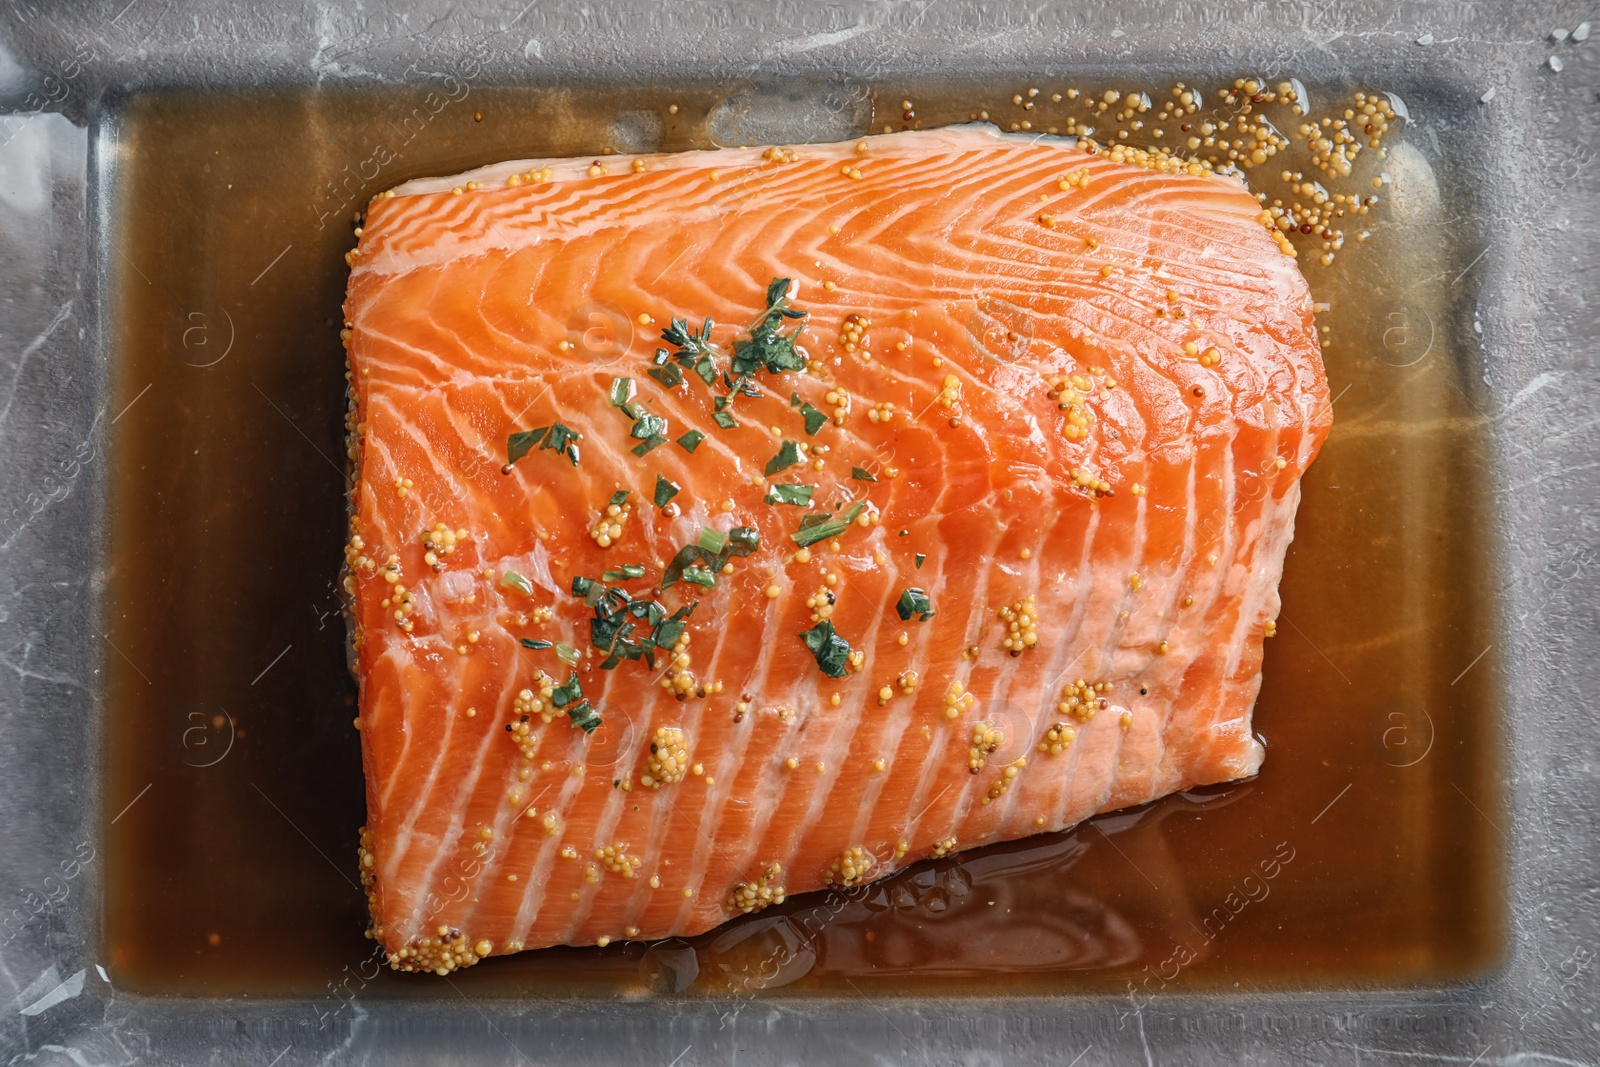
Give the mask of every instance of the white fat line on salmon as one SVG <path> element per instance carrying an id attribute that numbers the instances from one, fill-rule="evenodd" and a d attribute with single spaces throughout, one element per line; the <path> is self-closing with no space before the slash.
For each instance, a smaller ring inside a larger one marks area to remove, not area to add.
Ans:
<path id="1" fill-rule="evenodd" d="M 898 602 L 885 598 L 880 600 L 864 592 L 852 581 L 849 569 L 842 566 L 838 570 L 829 572 L 837 576 L 848 590 L 856 594 L 863 603 L 876 603 L 878 617 L 871 625 L 870 633 L 876 634 L 882 620 L 889 620 L 891 625 L 900 624 L 907 626 L 909 632 L 917 632 L 909 628 L 916 625 L 899 619 L 897 609 L 890 606 Z M 932 598 L 935 609 L 939 608 L 938 592 L 942 592 L 944 576 L 942 562 L 936 561 L 934 571 L 922 574 L 936 579 L 935 588 Z M 940 683 L 947 687 L 955 680 L 936 663 L 926 662 L 925 670 L 938 676 Z M 871 646 L 867 640 L 858 636 L 856 640 L 863 651 Z M 976 617 L 982 620 L 986 612 L 971 612 L 969 618 Z M 896 585 L 901 577 L 897 568 L 891 586 Z M 915 573 L 904 576 L 915 581 Z M 863 676 L 871 673 L 869 665 Z M 882 531 L 881 525 L 874 532 Z M 876 544 L 882 546 L 882 538 Z"/>
<path id="2" fill-rule="evenodd" d="M 750 666 L 748 686 L 739 696 L 742 701 L 746 693 L 768 694 L 767 709 L 774 706 L 772 697 L 776 694 L 777 706 L 802 707 L 804 703 L 796 694 L 812 684 L 809 679 L 789 678 L 789 690 L 780 692 L 773 682 L 772 675 L 781 643 L 792 638 L 782 620 L 782 612 L 763 612 L 765 627 L 758 645 L 759 651 L 755 662 Z M 765 839 L 766 830 L 771 827 L 779 805 L 788 801 L 787 790 L 780 784 L 774 783 L 775 787 L 759 790 L 752 825 L 763 829 L 749 837 L 742 859 L 734 863 L 734 870 L 748 870 L 751 865 L 764 866 L 764 859 L 791 866 L 792 855 L 774 856 Z M 713 813 L 712 826 L 719 825 L 724 808 L 736 799 L 737 776 L 729 774 L 707 793 L 706 808 Z M 735 734 L 734 745 L 724 758 L 734 767 L 742 766 L 748 749 L 758 729 L 759 715 L 758 711 L 746 715 L 744 729 Z M 725 649 L 731 656 L 733 642 L 723 640 L 731 633 L 727 627 L 717 629 L 717 638 L 709 665 L 713 672 L 720 667 Z M 767 771 L 780 777 L 784 772 Z M 687 901 L 679 913 L 690 906 Z M 804 721 L 799 730 L 803 737 Z"/>
<path id="3" fill-rule="evenodd" d="M 1079 651 L 1048 685 L 1046 689 L 1052 691 L 1059 688 L 1071 670 L 1082 657 L 1087 650 L 1087 646 L 1083 646 Z"/>
<path id="4" fill-rule="evenodd" d="M 463 801 L 455 807 L 418 882 L 419 899 L 414 901 L 409 919 L 410 927 L 402 931 L 408 937 L 414 937 L 428 917 L 424 916 L 427 897 L 433 890 L 441 869 L 448 858 L 456 854 L 466 832 L 465 810 L 478 791 L 488 764 L 490 747 L 501 742 L 498 730 L 483 730 L 475 753 L 471 757 L 472 774 L 463 782 L 452 782 Z M 434 797 L 452 747 L 452 740 L 458 725 L 467 721 L 462 717 L 453 715 L 448 718 L 444 736 L 434 751 L 425 786 L 418 791 L 408 813 L 398 824 L 404 829 L 397 836 L 393 856 L 383 858 L 386 869 L 383 876 L 392 880 L 401 866 L 423 812 Z M 422 717 L 435 715 L 437 710 L 414 699 L 411 689 L 403 690 L 403 702 L 406 742 L 401 754 L 402 762 L 409 753 L 412 738 L 426 734 L 420 727 Z M 507 707 L 514 682 L 509 672 L 502 681 L 500 693 L 489 705 L 496 709 Z M 454 665 L 453 691 L 463 691 L 462 677 L 467 664 L 464 659 Z M 402 782 L 406 776 L 396 773 L 392 782 Z M 391 811 L 390 804 L 385 804 L 385 812 Z"/>
<path id="5" fill-rule="evenodd" d="M 755 881 L 760 876 L 749 873 L 751 869 L 743 862 L 725 851 L 698 820 L 692 820 L 676 803 L 669 794 L 662 794 L 669 805 L 686 823 L 693 825 L 697 833 L 704 837 L 714 852 L 724 860 L 747 881 Z"/>

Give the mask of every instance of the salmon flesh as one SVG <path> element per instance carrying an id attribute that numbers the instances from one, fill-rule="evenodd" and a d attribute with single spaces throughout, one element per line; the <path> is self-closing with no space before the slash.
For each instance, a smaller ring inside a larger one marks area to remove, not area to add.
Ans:
<path id="1" fill-rule="evenodd" d="M 354 491 L 346 558 L 368 809 L 359 855 L 376 937 L 397 969 L 446 973 L 489 956 L 545 946 L 690 935 L 804 892 L 862 884 L 929 857 L 1072 826 L 1092 815 L 1256 772 L 1264 755 L 1250 722 L 1303 475 L 1332 418 L 1308 289 L 1287 246 L 1239 181 L 1175 164 L 1119 162 L 1066 141 L 965 126 L 830 145 L 521 161 L 399 187 L 370 203 L 351 262 L 346 308 Z"/>

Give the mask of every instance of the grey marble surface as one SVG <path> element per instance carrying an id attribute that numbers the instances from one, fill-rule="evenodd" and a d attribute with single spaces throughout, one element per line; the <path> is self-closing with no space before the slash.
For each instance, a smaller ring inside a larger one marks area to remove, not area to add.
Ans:
<path id="1" fill-rule="evenodd" d="M 167 0 L 73 4 L 12 0 L 0 19 L 0 467 L 0 991 L 0 1058 L 17 1063 L 827 1063 L 1456 1063 L 1464 1065 L 1600 1063 L 1600 770 L 1597 521 L 1600 516 L 1600 285 L 1600 41 L 1552 40 L 1600 12 L 1579 2 L 1129 2 L 1112 5 L 941 0 L 863 3 L 474 3 L 248 2 L 226 5 Z M 687 53 L 703 75 L 747 78 L 827 71 L 864 79 L 951 67 L 973 72 L 1294 71 L 1321 79 L 1420 84 L 1456 106 L 1420 116 L 1410 140 L 1426 155 L 1466 131 L 1483 139 L 1470 217 L 1450 221 L 1484 248 L 1458 279 L 1475 337 L 1460 371 L 1493 424 L 1502 607 L 1495 627 L 1506 687 L 1505 811 L 1498 813 L 1511 876 L 1511 947 L 1497 976 L 1466 988 L 1219 997 L 970 999 L 762 998 L 738 1002 L 549 1003 L 353 1000 L 327 1021 L 301 1003 L 150 998 L 114 990 L 99 966 L 100 838 L 107 830 L 97 776 L 101 664 L 116 653 L 102 635 L 107 432 L 122 412 L 108 407 L 105 202 L 96 192 L 114 146 L 103 122 L 130 93 L 149 87 L 398 83 L 414 68 L 472 56 L 498 81 L 651 77 L 674 70 Z"/>

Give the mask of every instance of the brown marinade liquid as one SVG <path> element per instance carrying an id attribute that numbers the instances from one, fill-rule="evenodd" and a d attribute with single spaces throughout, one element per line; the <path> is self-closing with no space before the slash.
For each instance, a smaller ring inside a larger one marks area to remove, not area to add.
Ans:
<path id="1" fill-rule="evenodd" d="M 985 110 L 1008 124 L 1027 85 L 788 83 L 781 89 L 686 86 L 492 89 L 461 75 L 402 90 L 148 95 L 134 100 L 113 126 L 113 411 L 139 398 L 113 425 L 105 750 L 106 953 L 118 987 L 165 994 L 303 996 L 325 1022 L 353 995 L 442 995 L 436 978 L 393 974 L 375 963 L 354 855 L 365 802 L 354 698 L 335 586 L 345 532 L 344 363 L 338 335 L 353 217 L 368 197 L 401 181 L 514 158 L 763 143 L 763 129 L 793 140 L 839 138 L 908 124 L 940 126 Z M 1445 281 L 1404 290 L 1396 279 L 1447 277 L 1458 252 L 1439 240 L 1438 206 L 1399 189 L 1392 219 L 1376 209 L 1330 267 L 1301 252 L 1321 314 L 1336 424 L 1305 485 L 1254 721 L 1269 750 L 1259 779 L 1169 798 L 1056 833 L 928 862 L 851 893 L 806 895 L 687 941 L 541 950 L 487 961 L 452 977 L 471 996 L 817 993 L 1113 992 L 1141 999 L 1175 991 L 1440 984 L 1470 980 L 1496 965 L 1505 932 L 1498 770 L 1503 716 L 1491 639 L 1486 426 L 1460 370 Z M 1037 131 L 1072 109 L 1049 98 L 1067 85 L 1044 81 L 1029 118 Z M 1399 148 L 1383 169 L 1419 165 Z"/>

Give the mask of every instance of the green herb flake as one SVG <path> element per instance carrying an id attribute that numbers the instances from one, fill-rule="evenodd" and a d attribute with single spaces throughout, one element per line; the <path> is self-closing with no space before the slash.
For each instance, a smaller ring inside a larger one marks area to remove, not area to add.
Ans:
<path id="1" fill-rule="evenodd" d="M 501 574 L 500 585 L 504 587 L 513 589 L 531 597 L 534 591 L 531 582 L 515 570 L 508 569 Z"/>
<path id="2" fill-rule="evenodd" d="M 666 589 L 683 579 L 709 588 L 715 585 L 715 574 L 725 566 L 730 558 L 747 556 L 759 549 L 759 534 L 754 528 L 736 527 L 724 534 L 709 528 L 702 528 L 696 543 L 683 545 L 665 569 L 660 588 Z"/>
<path id="3" fill-rule="evenodd" d="M 650 414 L 646 412 L 637 419 L 631 431 L 631 436 L 636 439 L 648 439 L 653 437 L 662 436 L 668 427 L 668 421 L 665 417 Z"/>
<path id="4" fill-rule="evenodd" d="M 840 678 L 845 676 L 851 649 L 848 643 L 838 635 L 830 621 L 825 620 L 808 630 L 797 634 L 812 654 L 823 673 L 831 678 Z"/>
<path id="5" fill-rule="evenodd" d="M 676 443 L 688 452 L 692 454 L 705 438 L 704 434 L 697 430 L 691 429 L 678 438 Z"/>
<path id="6" fill-rule="evenodd" d="M 574 666 L 578 663 L 580 656 L 577 650 L 571 646 L 563 643 L 556 643 L 555 650 L 559 658 L 569 665 Z"/>
<path id="7" fill-rule="evenodd" d="M 698 547 L 713 554 L 721 552 L 726 545 L 727 533 L 708 527 L 703 527 L 699 533 L 697 543 Z"/>
<path id="8" fill-rule="evenodd" d="M 786 335 L 779 331 L 784 320 L 804 318 L 806 313 L 790 307 L 789 302 L 793 285 L 790 279 L 776 278 L 769 283 L 766 295 L 767 309 L 748 327 L 749 339 L 735 342 L 730 366 L 733 377 L 746 378 L 763 368 L 771 373 L 804 370 L 807 364 L 805 358 L 793 344 L 799 328 Z"/>
<path id="9" fill-rule="evenodd" d="M 546 650 L 554 647 L 553 643 L 547 640 L 533 639 L 524 637 L 519 640 L 522 647 L 532 650 Z"/>
<path id="10" fill-rule="evenodd" d="M 610 389 L 610 399 L 613 406 L 621 408 L 631 401 L 636 391 L 633 379 L 624 377 L 613 378 Z"/>
<path id="11" fill-rule="evenodd" d="M 603 724 L 602 716 L 590 705 L 589 701 L 585 699 L 566 710 L 572 726 L 581 729 L 587 734 L 591 734 Z"/>
<path id="12" fill-rule="evenodd" d="M 828 416 L 808 402 L 801 406 L 800 411 L 804 421 L 805 428 L 807 435 L 814 435 L 828 422 Z"/>
<path id="13" fill-rule="evenodd" d="M 637 446 L 631 450 L 635 456 L 642 457 L 662 445 L 668 443 L 668 437 L 656 435 L 645 439 Z"/>
<path id="14" fill-rule="evenodd" d="M 712 417 L 714 422 L 720 427 L 727 429 L 735 428 L 738 424 L 731 414 L 724 411 L 719 411 L 714 413 Z"/>
<path id="15" fill-rule="evenodd" d="M 716 582 L 715 575 L 710 571 L 698 566 L 693 566 L 682 569 L 681 579 L 708 588 L 714 587 Z"/>
<path id="16" fill-rule="evenodd" d="M 658 507 L 664 507 L 681 491 L 680 487 L 658 473 L 655 485 L 653 498 L 655 503 Z"/>
<path id="17" fill-rule="evenodd" d="M 552 693 L 552 702 L 555 707 L 561 708 L 580 700 L 584 696 L 581 682 L 577 674 L 574 672 L 569 674 L 568 680 L 555 688 Z"/>
<path id="18" fill-rule="evenodd" d="M 571 595 L 575 597 L 587 597 L 596 590 L 598 583 L 593 579 L 582 575 L 573 577 L 570 587 Z"/>
<path id="19" fill-rule="evenodd" d="M 827 519 L 823 521 L 803 521 L 800 529 L 789 537 L 799 546 L 804 547 L 837 536 L 847 531 L 866 506 L 864 502 L 857 502 L 836 519 Z"/>
<path id="20" fill-rule="evenodd" d="M 765 502 L 770 505 L 775 504 L 783 504 L 803 506 L 809 506 L 816 488 L 808 485 L 794 484 L 775 484 L 770 486 L 765 497 Z"/>
<path id="21" fill-rule="evenodd" d="M 611 497 L 609 503 L 613 506 L 620 506 L 624 505 L 631 494 L 631 491 L 625 490 L 618 490 Z"/>
<path id="22" fill-rule="evenodd" d="M 624 564 L 618 569 L 605 571 L 602 576 L 604 581 L 613 582 L 628 580 L 635 580 L 643 577 L 646 569 L 643 564 Z"/>
<path id="23" fill-rule="evenodd" d="M 792 392 L 791 397 L 789 402 L 791 407 L 800 407 L 802 404 L 802 400 L 798 392 Z"/>
<path id="24" fill-rule="evenodd" d="M 918 552 L 915 556 L 915 565 L 919 570 L 925 561 L 926 555 Z"/>
<path id="25" fill-rule="evenodd" d="M 656 646 L 665 649 L 671 649 L 677 642 L 686 628 L 686 622 L 682 620 L 670 620 L 661 623 L 656 628 L 652 636 L 652 640 Z"/>
<path id="26" fill-rule="evenodd" d="M 764 475 L 770 477 L 799 463 L 801 458 L 797 446 L 793 441 L 783 440 L 778 453 L 765 464 Z"/>
<path id="27" fill-rule="evenodd" d="M 909 621 L 915 616 L 921 621 L 926 621 L 932 618 L 935 612 L 927 593 L 920 588 L 910 587 L 902 591 L 896 606 L 898 614 L 903 621 Z"/>
<path id="28" fill-rule="evenodd" d="M 646 374 L 666 388 L 674 388 L 683 382 L 683 374 L 681 369 L 676 363 L 663 366 L 650 368 Z"/>
<path id="29" fill-rule="evenodd" d="M 857 466 L 851 469 L 852 479 L 869 482 L 878 482 L 877 477 L 864 468 Z"/>
<path id="30" fill-rule="evenodd" d="M 576 443 L 582 436 L 559 422 L 550 427 L 548 435 L 539 446 L 541 449 L 552 450 L 566 457 L 575 468 L 579 463 L 579 451 Z"/>
<path id="31" fill-rule="evenodd" d="M 514 464 L 544 440 L 549 431 L 550 427 L 540 427 L 531 430 L 513 433 L 508 436 L 507 447 L 507 466 Z"/>

